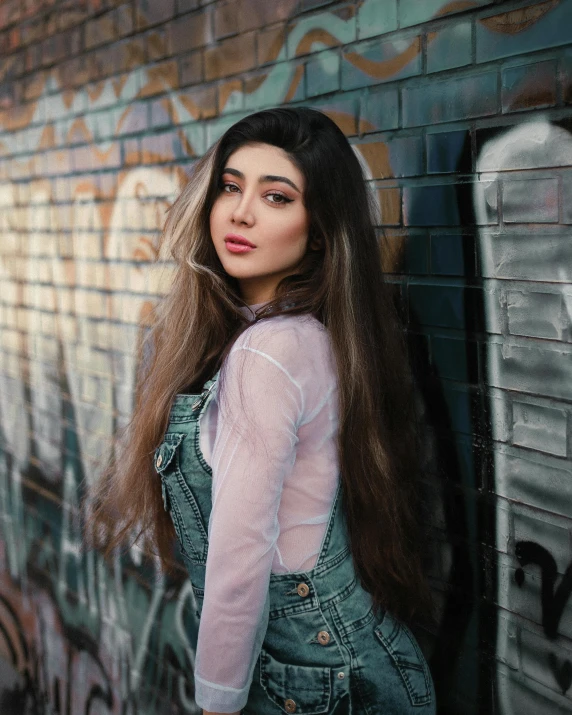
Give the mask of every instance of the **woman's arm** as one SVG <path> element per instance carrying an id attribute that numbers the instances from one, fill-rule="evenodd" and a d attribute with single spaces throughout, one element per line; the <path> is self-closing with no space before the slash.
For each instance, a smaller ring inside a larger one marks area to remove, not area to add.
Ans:
<path id="1" fill-rule="evenodd" d="M 213 503 L 208 532 L 209 542 L 206 568 L 204 601 L 199 629 L 195 667 L 195 696 L 197 704 L 208 712 L 227 713 L 239 711 L 246 703 L 255 665 L 267 627 L 269 610 L 269 580 L 279 532 L 278 513 L 284 479 L 291 471 L 296 456 L 297 426 L 302 416 L 303 400 L 301 390 L 286 368 L 274 356 L 282 357 L 284 336 L 269 333 L 263 342 L 266 352 L 247 345 L 235 346 L 227 358 L 222 392 L 218 396 L 219 408 L 216 438 L 211 459 L 213 475 Z"/>

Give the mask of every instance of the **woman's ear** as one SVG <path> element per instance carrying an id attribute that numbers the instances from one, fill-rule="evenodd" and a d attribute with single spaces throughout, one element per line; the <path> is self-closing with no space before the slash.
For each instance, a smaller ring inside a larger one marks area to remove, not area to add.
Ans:
<path id="1" fill-rule="evenodd" d="M 323 243 L 321 237 L 316 236 L 314 232 L 310 232 L 309 237 L 309 246 L 310 250 L 317 251 L 321 250 Z"/>

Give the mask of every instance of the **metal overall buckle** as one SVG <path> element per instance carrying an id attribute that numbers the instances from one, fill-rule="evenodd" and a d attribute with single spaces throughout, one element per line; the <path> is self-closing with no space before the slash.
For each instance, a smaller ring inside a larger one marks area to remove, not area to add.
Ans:
<path id="1" fill-rule="evenodd" d="M 211 391 L 217 382 L 213 382 L 208 388 L 204 389 L 201 395 L 192 405 L 192 410 L 203 406 Z"/>

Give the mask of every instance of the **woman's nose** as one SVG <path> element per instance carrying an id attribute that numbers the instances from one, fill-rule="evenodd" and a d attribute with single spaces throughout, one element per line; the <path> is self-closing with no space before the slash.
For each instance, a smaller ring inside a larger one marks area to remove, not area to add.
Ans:
<path id="1" fill-rule="evenodd" d="M 254 216 L 250 199 L 243 194 L 239 202 L 235 206 L 232 212 L 231 218 L 232 222 L 250 225 L 254 222 Z"/>

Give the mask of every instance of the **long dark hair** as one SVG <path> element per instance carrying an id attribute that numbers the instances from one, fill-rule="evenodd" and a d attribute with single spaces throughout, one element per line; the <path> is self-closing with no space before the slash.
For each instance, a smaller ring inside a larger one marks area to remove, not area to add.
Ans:
<path id="1" fill-rule="evenodd" d="M 404 340 L 393 298 L 382 271 L 382 252 L 374 226 L 376 208 L 366 185 L 360 163 L 342 131 L 323 113 L 307 108 L 276 108 L 249 115 L 231 126 L 198 162 L 191 179 L 169 211 L 162 240 L 176 263 L 171 289 L 157 307 L 147 344 L 150 348 L 137 378 L 135 406 L 130 423 L 117 437 L 114 455 L 94 494 L 96 521 L 111 526 L 110 514 L 121 514 L 121 526 L 115 527 L 107 544 L 109 550 L 136 530 L 156 545 L 166 567 L 169 563 L 174 533 L 169 515 L 163 510 L 160 484 L 152 463 L 152 454 L 163 438 L 173 397 L 188 386 L 195 392 L 221 365 L 235 338 L 250 324 L 238 308 L 244 305 L 236 280 L 224 271 L 209 233 L 209 214 L 220 189 L 221 174 L 231 153 L 247 143 L 265 143 L 282 148 L 307 180 L 304 201 L 310 216 L 309 238 L 320 247 L 308 250 L 295 273 L 281 280 L 273 300 L 264 306 L 255 319 L 263 320 L 279 314 L 311 313 L 329 329 L 339 380 L 339 430 L 338 445 L 344 510 L 356 573 L 375 603 L 407 621 L 428 603 L 428 589 L 422 572 L 418 520 L 417 479 L 419 475 L 411 381 Z"/>

